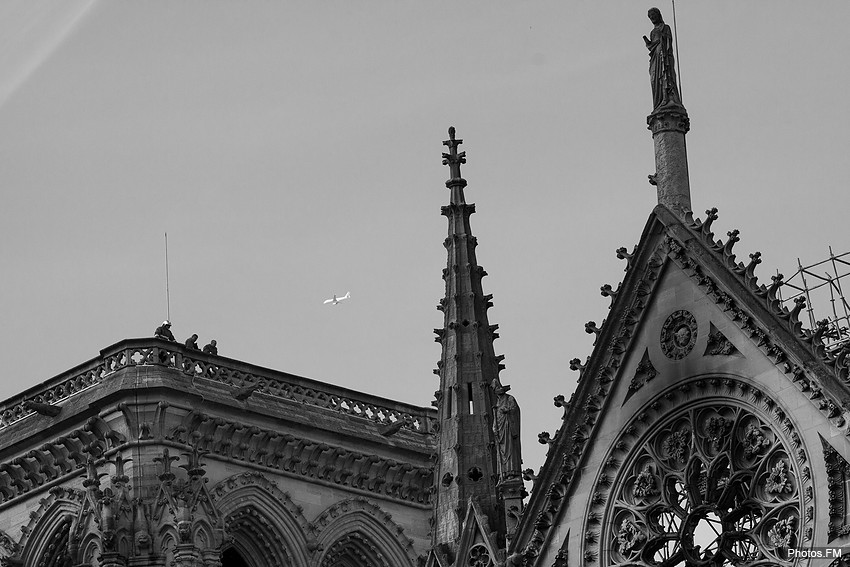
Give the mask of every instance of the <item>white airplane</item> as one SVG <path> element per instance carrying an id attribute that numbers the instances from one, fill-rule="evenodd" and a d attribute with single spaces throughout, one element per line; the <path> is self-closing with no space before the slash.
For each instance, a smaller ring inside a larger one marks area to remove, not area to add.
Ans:
<path id="1" fill-rule="evenodd" d="M 351 298 L 350 293 L 351 292 L 347 292 L 344 296 L 338 298 L 335 294 L 334 294 L 332 299 L 328 299 L 324 301 L 324 304 L 329 304 L 336 305 L 340 302 Z"/>

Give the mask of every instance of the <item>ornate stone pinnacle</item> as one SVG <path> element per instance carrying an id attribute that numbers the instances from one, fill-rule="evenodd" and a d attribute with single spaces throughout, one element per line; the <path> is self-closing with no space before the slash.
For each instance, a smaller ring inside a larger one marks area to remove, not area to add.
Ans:
<path id="1" fill-rule="evenodd" d="M 466 163 L 466 157 L 465 152 L 458 152 L 458 147 L 464 140 L 455 138 L 455 127 L 450 127 L 448 132 L 449 134 L 449 140 L 443 141 L 443 144 L 449 148 L 449 153 L 442 153 L 443 161 L 443 165 L 449 165 L 450 169 L 450 179 L 446 181 L 447 188 L 458 187 L 466 187 L 466 182 L 461 175 L 460 165 Z"/>

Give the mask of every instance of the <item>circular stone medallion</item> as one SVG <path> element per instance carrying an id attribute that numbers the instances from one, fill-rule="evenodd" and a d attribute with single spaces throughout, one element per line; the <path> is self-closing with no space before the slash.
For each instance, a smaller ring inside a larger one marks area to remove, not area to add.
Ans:
<path id="1" fill-rule="evenodd" d="M 679 310 L 671 314 L 665 322 L 662 328 L 660 340 L 663 353 L 669 358 L 675 360 L 679 360 L 685 357 L 692 351 L 696 341 L 697 335 L 697 324 L 693 315 L 689 312 L 685 310 Z"/>

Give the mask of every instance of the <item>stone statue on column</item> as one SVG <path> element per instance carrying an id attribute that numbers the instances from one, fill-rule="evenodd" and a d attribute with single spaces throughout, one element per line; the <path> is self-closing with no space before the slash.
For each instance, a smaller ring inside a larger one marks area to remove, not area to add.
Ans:
<path id="1" fill-rule="evenodd" d="M 514 397 L 508 394 L 509 386 L 503 386 L 497 378 L 490 383 L 496 395 L 496 403 L 493 409 L 493 430 L 496 440 L 498 463 L 498 471 L 501 480 L 521 476 L 522 467 L 520 433 L 520 409 Z"/>
<path id="2" fill-rule="evenodd" d="M 682 105 L 677 83 L 675 69 L 673 39 L 671 28 L 663 20 L 660 10 L 654 7 L 648 11 L 648 16 L 654 26 L 649 37 L 643 36 L 650 58 L 649 72 L 651 81 L 653 100 L 653 111 L 665 107 Z"/>

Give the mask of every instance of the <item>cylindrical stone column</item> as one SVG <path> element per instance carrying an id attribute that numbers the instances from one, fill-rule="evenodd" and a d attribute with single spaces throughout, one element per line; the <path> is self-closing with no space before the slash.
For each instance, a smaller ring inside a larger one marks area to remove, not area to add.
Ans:
<path id="1" fill-rule="evenodd" d="M 681 216 L 686 212 L 691 211 L 691 204 L 685 135 L 689 129 L 689 120 L 686 110 L 680 106 L 672 106 L 656 110 L 647 117 L 648 129 L 652 132 L 655 152 L 656 172 L 649 180 L 657 187 L 658 203 Z"/>
<path id="2" fill-rule="evenodd" d="M 204 567 L 222 567 L 221 554 L 220 550 L 206 550 L 202 552 L 202 556 L 204 564 Z"/>
<path id="3" fill-rule="evenodd" d="M 174 549 L 173 562 L 172 560 L 173 567 L 204 567 L 199 551 L 193 544 L 190 543 L 186 544 L 177 544 Z"/>

